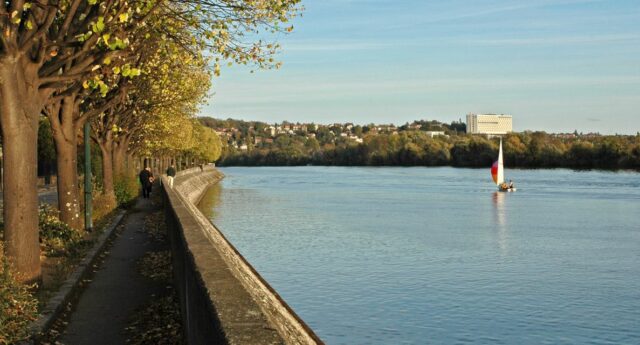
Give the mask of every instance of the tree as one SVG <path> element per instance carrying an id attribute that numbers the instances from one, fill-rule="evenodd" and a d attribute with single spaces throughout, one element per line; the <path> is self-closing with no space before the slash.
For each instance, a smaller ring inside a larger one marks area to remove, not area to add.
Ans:
<path id="1" fill-rule="evenodd" d="M 193 148 L 193 152 L 196 158 L 209 162 L 214 162 L 221 156 L 222 146 L 219 136 L 211 129 L 201 125 L 197 122 L 193 122 L 195 144 Z"/>
<path id="2" fill-rule="evenodd" d="M 108 77 L 113 74 L 135 74 L 136 69 L 125 63 L 112 67 L 111 63 L 135 55 L 136 51 L 130 45 L 137 33 L 149 26 L 164 24 L 155 27 L 163 40 L 174 40 L 177 32 L 188 30 L 198 47 L 209 49 L 217 55 L 212 70 L 219 75 L 222 59 L 245 64 L 253 61 L 258 67 L 280 66 L 271 58 L 279 46 L 267 42 L 246 40 L 246 33 L 253 33 L 262 28 L 275 32 L 289 32 L 293 27 L 283 28 L 279 26 L 297 12 L 299 0 L 267 0 L 263 1 L 235 0 L 194 1 L 190 2 L 154 0 L 71 0 L 67 1 L 47 0 L 28 2 L 24 0 L 5 0 L 0 5 L 0 123 L 2 132 L 5 167 L 5 191 L 4 210 L 6 253 L 24 282 L 38 280 L 40 273 L 37 213 L 36 175 L 38 118 L 45 106 L 52 105 L 48 113 L 61 119 L 61 111 L 78 101 L 75 94 L 80 88 L 93 90 L 105 97 L 113 86 Z M 66 126 L 67 120 L 53 136 L 71 138 L 70 134 L 80 121 L 71 121 L 73 126 Z M 65 167 L 72 166 L 73 152 L 64 152 L 68 158 L 60 159 Z M 57 140 L 55 144 L 70 148 L 68 141 Z"/>
<path id="3" fill-rule="evenodd" d="M 23 281 L 34 281 L 40 278 L 40 263 L 37 216 L 36 161 L 37 126 L 39 116 L 45 105 L 56 102 L 58 98 L 67 96 L 67 91 L 74 89 L 86 78 L 93 76 L 95 88 L 108 88 L 99 78 L 101 65 L 104 61 L 117 55 L 126 47 L 126 33 L 149 13 L 155 4 L 120 0 L 108 0 L 98 4 L 96 0 L 61 2 L 53 0 L 44 0 L 40 2 L 27 2 L 23 0 L 6 0 L 0 6 L 0 114 L 5 162 L 5 196 L 4 209 L 6 252 L 8 258 L 19 273 L 18 278 Z M 139 18 L 138 22 L 128 18 Z"/>

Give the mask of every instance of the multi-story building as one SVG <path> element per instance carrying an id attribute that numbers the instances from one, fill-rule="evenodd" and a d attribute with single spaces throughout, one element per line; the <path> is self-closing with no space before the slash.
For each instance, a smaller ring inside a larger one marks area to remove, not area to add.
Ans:
<path id="1" fill-rule="evenodd" d="M 466 120 L 466 129 L 467 133 L 493 135 L 503 135 L 513 131 L 512 122 L 512 116 L 503 114 L 468 114 Z"/>

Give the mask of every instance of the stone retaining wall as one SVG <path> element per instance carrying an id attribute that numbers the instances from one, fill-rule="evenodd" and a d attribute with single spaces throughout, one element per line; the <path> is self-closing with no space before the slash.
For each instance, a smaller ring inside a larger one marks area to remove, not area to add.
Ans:
<path id="1" fill-rule="evenodd" d="M 320 344 L 323 343 L 226 239 L 218 229 L 197 209 L 196 205 L 206 190 L 224 176 L 212 166 L 183 170 L 176 175 L 173 188 L 164 188 L 165 211 L 168 230 L 173 253 L 174 278 L 180 299 L 186 338 L 190 344 L 211 344 L 216 343 L 239 344 Z M 162 184 L 166 186 L 165 177 Z"/>

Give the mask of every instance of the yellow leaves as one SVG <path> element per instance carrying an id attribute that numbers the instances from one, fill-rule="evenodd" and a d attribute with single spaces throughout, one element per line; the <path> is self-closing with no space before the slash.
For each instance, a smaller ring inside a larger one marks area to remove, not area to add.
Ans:
<path id="1" fill-rule="evenodd" d="M 120 67 L 116 66 L 117 67 L 113 67 L 112 72 L 113 70 L 113 73 L 117 75 L 121 73 L 121 71 Z"/>
<path id="2" fill-rule="evenodd" d="M 21 21 L 21 19 L 18 15 L 19 12 L 16 10 L 12 12 L 10 16 L 11 20 L 11 22 L 15 24 L 19 24 Z"/>
<path id="3" fill-rule="evenodd" d="M 131 64 L 125 64 L 122 68 L 122 72 L 121 72 L 123 77 L 133 77 L 138 76 L 141 74 L 141 70 L 137 68 L 133 68 L 129 65 Z"/>
<path id="4" fill-rule="evenodd" d="M 109 88 L 106 83 L 102 80 L 100 76 L 95 76 L 95 77 L 89 80 L 85 80 L 82 85 L 85 89 L 99 90 L 101 97 L 105 97 L 109 90 Z"/>
<path id="5" fill-rule="evenodd" d="M 101 80 L 98 84 L 99 89 L 100 91 L 101 97 L 105 97 L 108 92 L 109 89 L 107 85 Z"/>
<path id="6" fill-rule="evenodd" d="M 75 36 L 79 42 L 83 42 L 85 41 L 92 36 L 93 32 L 92 31 L 88 31 L 88 32 L 84 34 L 80 34 Z"/>
<path id="7" fill-rule="evenodd" d="M 31 8 L 32 4 L 28 2 L 26 2 L 23 6 L 23 11 L 25 11 Z"/>
<path id="8" fill-rule="evenodd" d="M 123 13 L 119 15 L 119 21 L 120 23 L 127 22 L 128 18 L 129 18 L 129 14 L 127 13 Z"/>
<path id="9" fill-rule="evenodd" d="M 104 64 L 106 65 L 110 65 L 111 63 L 111 59 L 110 57 L 106 57 L 103 61 Z"/>
<path id="10" fill-rule="evenodd" d="M 28 20 L 26 23 L 26 26 L 28 30 L 29 30 L 33 29 L 33 25 L 31 21 L 32 20 Z"/>
<path id="11" fill-rule="evenodd" d="M 114 50 L 120 50 L 125 49 L 128 45 L 128 39 L 123 40 L 117 37 L 116 37 L 114 42 L 108 44 L 109 49 Z"/>
<path id="12" fill-rule="evenodd" d="M 219 77 L 221 73 L 220 72 L 220 65 L 217 63 L 215 63 L 214 68 L 214 75 Z"/>
<path id="13" fill-rule="evenodd" d="M 100 16 L 97 21 L 96 23 L 92 24 L 92 31 L 96 33 L 101 33 L 105 28 L 104 17 Z"/>

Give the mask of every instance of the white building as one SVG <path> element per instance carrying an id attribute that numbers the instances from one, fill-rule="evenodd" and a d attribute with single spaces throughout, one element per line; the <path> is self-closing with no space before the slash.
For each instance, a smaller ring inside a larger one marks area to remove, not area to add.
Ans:
<path id="1" fill-rule="evenodd" d="M 269 127 L 264 129 L 264 131 L 268 133 L 271 137 L 274 137 L 276 133 L 276 128 L 273 126 L 269 126 Z"/>
<path id="2" fill-rule="evenodd" d="M 513 131 L 512 126 L 512 116 L 503 114 L 468 114 L 466 118 L 466 129 L 467 133 L 493 135 L 503 135 Z"/>
<path id="3" fill-rule="evenodd" d="M 446 136 L 446 135 L 444 131 L 425 131 L 425 134 L 431 137 L 432 138 L 436 136 Z"/>

